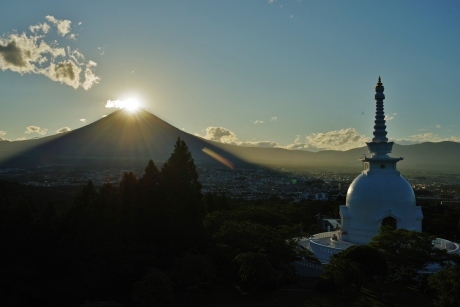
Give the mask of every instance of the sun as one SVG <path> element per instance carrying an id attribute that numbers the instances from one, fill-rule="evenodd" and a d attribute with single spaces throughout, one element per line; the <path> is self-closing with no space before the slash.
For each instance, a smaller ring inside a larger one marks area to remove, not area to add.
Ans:
<path id="1" fill-rule="evenodd" d="M 124 100 L 121 102 L 123 110 L 124 109 L 125 109 L 130 112 L 135 112 L 139 109 L 140 105 L 139 100 L 136 98 L 129 98 L 125 100 Z"/>

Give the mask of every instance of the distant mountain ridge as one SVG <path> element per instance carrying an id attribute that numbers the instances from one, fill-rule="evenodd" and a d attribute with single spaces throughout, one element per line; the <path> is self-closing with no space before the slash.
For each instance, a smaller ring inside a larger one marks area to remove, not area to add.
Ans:
<path id="1" fill-rule="evenodd" d="M 102 166 L 113 165 L 117 166 L 130 165 L 134 163 L 146 163 L 150 158 L 159 163 L 167 160 L 178 137 L 182 138 L 187 144 L 194 158 L 197 163 L 223 164 L 237 167 L 253 165 L 316 168 L 360 169 L 361 165 L 359 158 L 369 154 L 366 146 L 346 151 L 335 151 L 331 150 L 316 152 L 275 148 L 267 148 L 245 147 L 214 142 L 189 134 L 175 127 L 146 111 L 140 111 L 133 113 L 118 110 L 95 122 L 76 130 L 39 139 L 9 142 L 0 142 L 0 166 L 32 166 L 50 164 L 68 164 Z M 460 172 L 460 143 L 450 142 L 426 143 L 412 145 L 394 145 L 392 156 L 405 158 L 397 165 L 401 169 Z"/>

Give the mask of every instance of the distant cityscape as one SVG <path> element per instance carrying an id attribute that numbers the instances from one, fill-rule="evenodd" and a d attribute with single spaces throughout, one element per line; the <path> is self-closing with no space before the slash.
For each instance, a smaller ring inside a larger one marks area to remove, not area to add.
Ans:
<path id="1" fill-rule="evenodd" d="M 197 165 L 203 193 L 225 193 L 226 197 L 233 199 L 258 200 L 273 198 L 297 202 L 325 201 L 345 198 L 349 186 L 360 170 L 353 172 L 342 170 L 301 170 L 281 168 L 243 168 L 229 169 L 225 167 L 206 167 Z M 62 165 L 46 165 L 28 169 L 16 168 L 0 168 L 0 179 L 15 181 L 32 186 L 45 186 L 49 187 L 70 186 L 82 186 L 90 180 L 97 186 L 101 186 L 107 182 L 117 186 L 125 172 L 134 172 L 137 178 L 141 178 L 144 170 L 140 168 L 127 169 L 117 168 L 89 169 L 91 168 L 70 169 Z M 412 171 L 403 174 L 408 180 L 414 189 L 418 202 L 428 201 L 440 204 L 453 203 L 460 203 L 460 174 L 456 173 L 432 172 L 428 173 Z"/>

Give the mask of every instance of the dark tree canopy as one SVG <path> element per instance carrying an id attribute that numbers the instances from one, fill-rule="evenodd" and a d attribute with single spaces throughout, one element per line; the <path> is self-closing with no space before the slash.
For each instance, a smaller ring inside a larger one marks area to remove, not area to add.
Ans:
<path id="1" fill-rule="evenodd" d="M 390 277 L 395 278 L 400 278 L 404 280 L 410 280 L 416 275 L 418 271 L 426 267 L 429 263 L 441 261 L 442 262 L 445 255 L 445 251 L 437 250 L 433 248 L 432 243 L 433 238 L 429 234 L 413 231 L 409 231 L 405 229 L 398 229 L 394 230 L 390 227 L 382 227 L 378 235 L 373 238 L 369 245 L 378 250 L 383 254 L 387 261 L 389 270 Z"/>
<path id="2" fill-rule="evenodd" d="M 447 265 L 445 268 L 431 276 L 429 279 L 429 285 L 434 291 L 436 298 L 436 305 L 444 307 L 456 307 L 460 306 L 460 265 Z"/>

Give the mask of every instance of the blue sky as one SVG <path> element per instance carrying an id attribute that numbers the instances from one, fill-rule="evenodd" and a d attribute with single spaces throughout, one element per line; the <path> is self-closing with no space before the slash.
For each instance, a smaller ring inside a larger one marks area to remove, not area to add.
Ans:
<path id="1" fill-rule="evenodd" d="M 116 109 L 106 107 L 107 102 L 137 98 L 143 108 L 181 129 L 213 140 L 243 145 L 313 150 L 326 149 L 344 150 L 361 146 L 371 138 L 375 107 L 373 98 L 375 82 L 380 74 L 385 87 L 388 137 L 400 144 L 449 140 L 460 142 L 458 87 L 460 83 L 460 1 L 368 1 L 244 0 L 97 1 L 62 1 L 11 1 L 3 3 L 0 14 L 0 139 L 14 140 L 48 136 L 64 130 L 73 130 L 99 119 Z"/>

